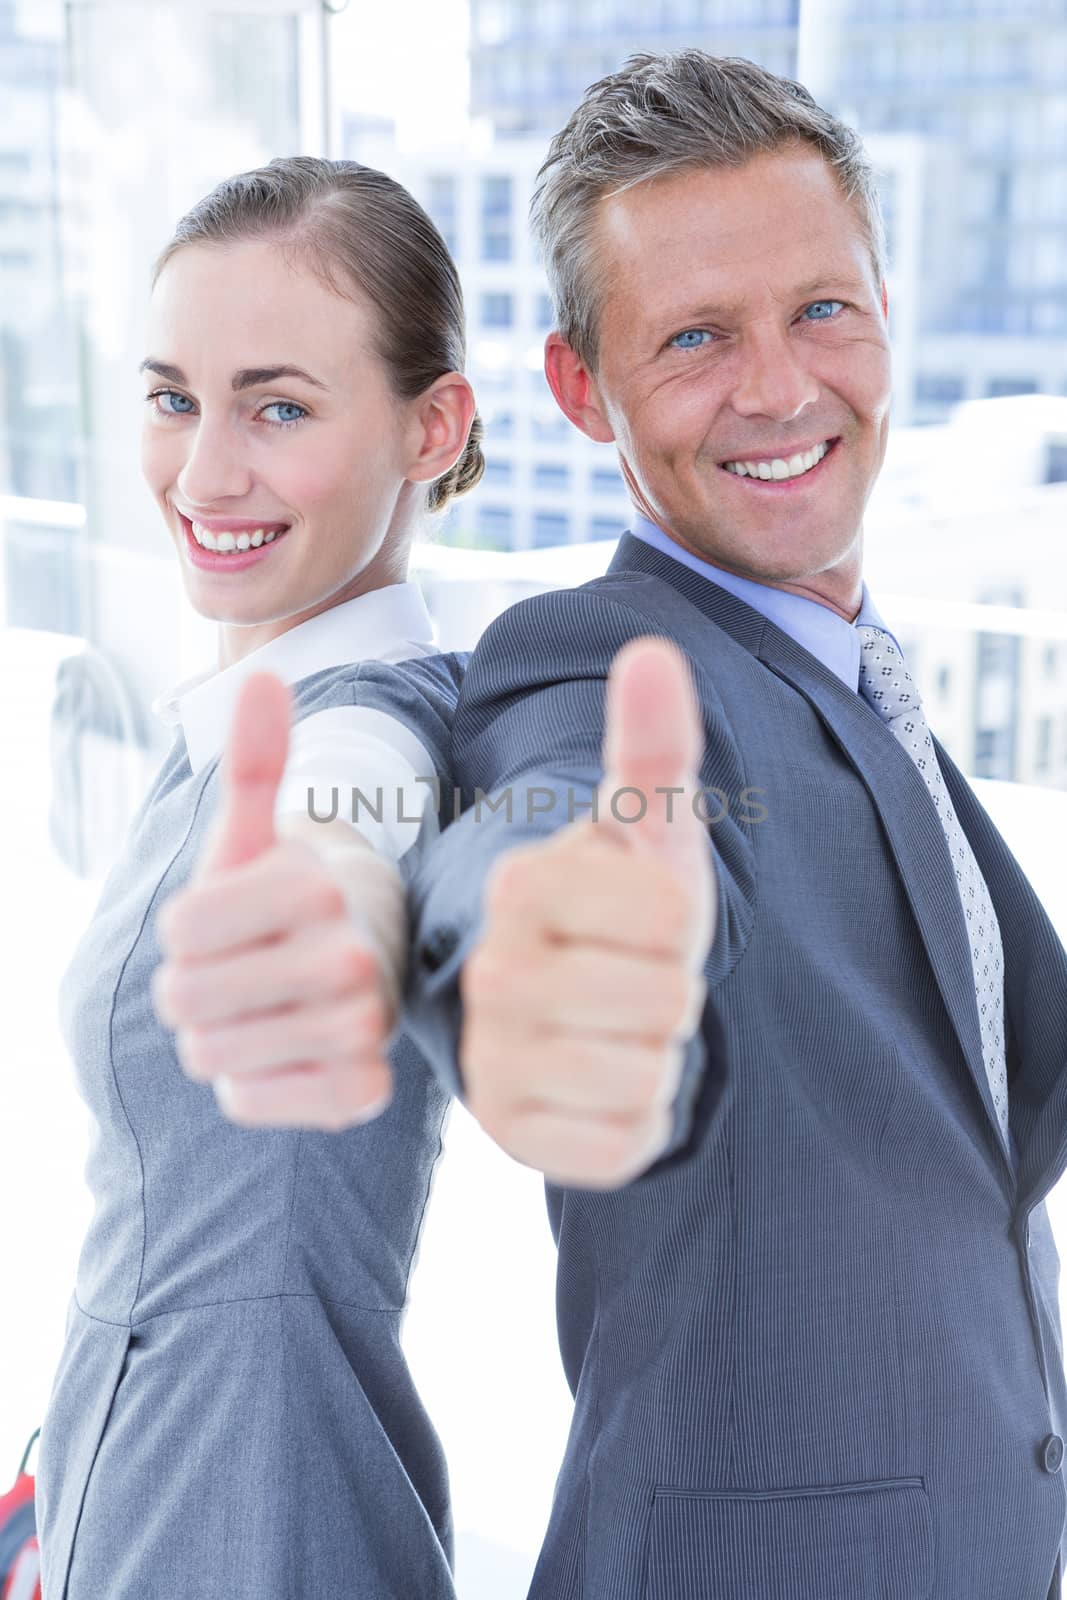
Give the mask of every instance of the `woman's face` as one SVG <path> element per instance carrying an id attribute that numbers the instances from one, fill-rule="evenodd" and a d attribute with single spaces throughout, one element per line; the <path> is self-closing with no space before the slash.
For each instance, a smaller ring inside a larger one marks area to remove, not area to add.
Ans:
<path id="1" fill-rule="evenodd" d="M 425 479 L 426 407 L 397 400 L 374 344 L 375 308 L 331 292 L 307 266 L 290 265 L 277 245 L 262 242 L 184 246 L 168 261 L 155 287 L 149 308 L 141 466 L 176 546 L 189 598 L 199 612 L 224 624 L 225 657 L 239 656 L 328 606 L 405 577 L 411 530 L 423 493 L 408 472 Z"/>

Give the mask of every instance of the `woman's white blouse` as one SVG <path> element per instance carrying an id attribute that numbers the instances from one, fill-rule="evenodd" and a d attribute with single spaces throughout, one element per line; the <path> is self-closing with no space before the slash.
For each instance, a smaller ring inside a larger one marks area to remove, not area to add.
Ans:
<path id="1" fill-rule="evenodd" d="M 319 817 L 337 816 L 354 824 L 383 857 L 397 863 L 423 828 L 436 831 L 435 765 L 418 738 L 403 722 L 370 707 L 341 706 L 314 713 L 293 726 L 284 777 L 277 796 L 275 815 L 310 810 Z M 225 669 L 204 671 L 154 699 L 151 709 L 170 725 L 181 724 L 193 774 L 222 754 L 239 691 L 249 674 L 269 670 L 290 685 L 316 672 L 365 660 L 395 662 L 437 653 L 433 624 L 418 585 L 410 581 L 373 591 L 341 603 L 295 626 Z"/>

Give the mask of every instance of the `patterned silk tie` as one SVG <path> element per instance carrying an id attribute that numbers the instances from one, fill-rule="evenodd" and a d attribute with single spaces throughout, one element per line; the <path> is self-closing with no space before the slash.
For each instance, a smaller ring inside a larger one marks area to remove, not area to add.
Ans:
<path id="1" fill-rule="evenodd" d="M 882 718 L 917 766 L 935 805 L 949 847 L 967 927 L 985 1067 L 998 1120 L 1008 1145 L 1008 1094 L 1004 1029 L 1003 953 L 999 926 L 986 883 L 952 805 L 937 758 L 918 691 L 892 638 L 883 629 L 859 624 L 856 629 L 861 641 L 859 691 Z"/>

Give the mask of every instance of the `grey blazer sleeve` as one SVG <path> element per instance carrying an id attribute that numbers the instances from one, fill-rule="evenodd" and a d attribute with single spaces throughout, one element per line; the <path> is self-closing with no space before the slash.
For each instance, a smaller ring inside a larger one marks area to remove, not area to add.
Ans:
<path id="1" fill-rule="evenodd" d="M 514 607 L 491 624 L 474 653 L 462 689 L 453 732 L 453 769 L 464 809 L 424 858 L 412 884 L 413 935 L 405 1020 L 444 1084 L 463 1094 L 457 1056 L 462 1016 L 458 980 L 464 961 L 479 937 L 483 889 L 489 868 L 503 851 L 585 816 L 600 779 L 606 679 L 614 655 L 627 641 L 652 633 L 670 636 L 670 627 L 613 596 L 611 579 L 598 586 L 539 595 Z M 750 926 L 755 887 L 752 850 L 742 828 L 728 815 L 709 829 L 718 888 L 718 926 L 707 968 L 709 999 L 701 1026 L 689 1047 L 666 1157 L 682 1153 L 692 1138 L 698 1107 L 702 1123 L 718 1101 L 726 1075 L 725 1048 L 712 991 L 738 961 Z M 693 663 L 705 721 L 706 749 L 701 782 L 725 794 L 740 794 L 745 782 L 736 747 L 710 679 Z"/>

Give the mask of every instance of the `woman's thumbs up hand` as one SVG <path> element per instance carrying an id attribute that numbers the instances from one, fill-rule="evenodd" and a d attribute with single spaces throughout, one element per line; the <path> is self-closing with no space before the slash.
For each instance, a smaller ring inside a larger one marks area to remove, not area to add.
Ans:
<path id="1" fill-rule="evenodd" d="M 211 837 L 187 887 L 170 897 L 158 915 L 156 929 L 163 960 L 153 978 L 152 997 L 161 1022 L 176 1030 L 176 1047 L 183 1069 L 193 1078 L 212 1083 L 223 1112 L 239 1123 L 337 1129 L 372 1117 L 389 1102 L 392 1076 L 385 1053 L 393 1018 L 379 955 L 354 914 L 359 908 L 351 888 L 362 873 L 395 875 L 348 823 L 292 819 L 307 825 L 279 838 L 274 816 L 277 793 L 285 770 L 292 710 L 290 692 L 278 678 L 260 672 L 243 684 L 222 765 L 219 810 Z"/>

